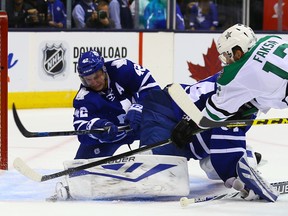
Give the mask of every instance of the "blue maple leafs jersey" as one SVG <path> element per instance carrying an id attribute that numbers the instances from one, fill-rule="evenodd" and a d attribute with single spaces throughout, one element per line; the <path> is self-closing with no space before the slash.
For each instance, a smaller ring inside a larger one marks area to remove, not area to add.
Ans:
<path id="1" fill-rule="evenodd" d="M 73 123 L 75 130 L 85 130 L 88 122 L 94 118 L 106 119 L 118 126 L 124 125 L 124 119 L 127 112 L 132 103 L 137 103 L 141 104 L 141 102 L 150 89 L 160 89 L 159 85 L 156 83 L 149 70 L 127 59 L 116 59 L 116 60 L 105 62 L 103 69 L 108 75 L 108 88 L 106 91 L 96 92 L 89 88 L 81 84 L 80 88 L 72 103 L 75 109 L 74 116 L 74 121 Z M 137 135 L 133 132 L 119 132 L 113 143 L 122 144 L 130 144 L 136 139 L 138 139 Z M 96 144 L 102 142 L 94 138 L 94 139 L 88 135 L 80 135 L 78 138 L 81 144 L 88 145 Z"/>
<path id="2" fill-rule="evenodd" d="M 214 75 L 200 81 L 192 85 L 181 84 L 181 85 L 192 100 L 198 108 L 199 110 L 203 110 L 205 108 L 207 99 L 216 92 L 216 83 L 220 73 L 219 71 L 218 73 Z M 174 101 L 172 101 L 172 105 L 179 121 L 183 118 L 188 118 L 186 114 L 178 107 Z"/>
<path id="3" fill-rule="evenodd" d="M 212 164 L 215 170 L 221 179 L 225 181 L 232 176 L 237 176 L 235 166 L 246 150 L 246 141 L 245 134 L 249 127 L 239 128 L 222 128 L 214 128 L 204 131 L 193 136 L 190 143 L 181 148 L 176 147 L 173 143 L 152 149 L 153 154 L 178 156 L 185 157 L 188 161 L 192 158 L 196 160 L 200 160 L 209 156 Z M 189 118 L 173 100 L 165 89 L 164 91 L 151 91 L 149 95 L 145 98 L 142 116 L 142 123 L 140 145 L 150 145 L 162 141 L 171 137 L 171 133 L 182 118 L 189 120 Z M 220 72 L 193 85 L 180 84 L 197 107 L 201 110 L 205 109 L 207 100 L 217 91 L 217 81 L 219 78 Z M 243 114 L 240 109 L 238 114 Z"/>

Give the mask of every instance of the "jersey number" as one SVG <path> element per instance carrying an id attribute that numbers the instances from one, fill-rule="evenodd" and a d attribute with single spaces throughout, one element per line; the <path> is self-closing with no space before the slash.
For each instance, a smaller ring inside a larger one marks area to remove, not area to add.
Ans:
<path id="1" fill-rule="evenodd" d="M 137 76 L 142 76 L 146 70 L 146 69 L 139 65 L 135 64 L 134 65 L 135 72 L 139 75 Z"/>
<path id="2" fill-rule="evenodd" d="M 271 72 L 280 77 L 284 79 L 288 79 L 288 73 L 284 70 L 282 69 L 270 62 L 266 62 L 263 67 L 263 70 L 267 72 Z M 279 57 L 283 59 L 287 54 L 283 51 L 287 48 L 288 48 L 288 44 L 283 44 L 281 45 L 272 53 Z"/>

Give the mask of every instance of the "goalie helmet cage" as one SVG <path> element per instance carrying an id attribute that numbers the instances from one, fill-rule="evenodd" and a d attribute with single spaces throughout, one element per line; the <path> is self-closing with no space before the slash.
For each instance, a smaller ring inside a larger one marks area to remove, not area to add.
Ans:
<path id="1" fill-rule="evenodd" d="M 2 11 L 0 11 L 0 73 L 1 78 L 0 85 L 0 95 L 1 93 L 0 102 L 0 116 L 1 114 L 0 121 L 0 169 L 5 170 L 9 169 L 8 168 L 8 113 L 8 59 L 8 18 L 6 12 Z"/>

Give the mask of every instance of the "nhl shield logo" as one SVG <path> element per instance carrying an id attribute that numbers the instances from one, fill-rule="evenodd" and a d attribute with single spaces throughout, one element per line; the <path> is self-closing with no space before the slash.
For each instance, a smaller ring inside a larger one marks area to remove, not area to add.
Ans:
<path id="1" fill-rule="evenodd" d="M 54 76 L 59 74 L 64 70 L 65 62 L 64 58 L 65 50 L 62 46 L 62 44 L 61 44 L 58 46 L 57 47 L 54 43 L 52 46 L 48 46 L 46 43 L 46 46 L 43 52 L 44 52 L 43 67 L 45 71 L 48 75 Z"/>

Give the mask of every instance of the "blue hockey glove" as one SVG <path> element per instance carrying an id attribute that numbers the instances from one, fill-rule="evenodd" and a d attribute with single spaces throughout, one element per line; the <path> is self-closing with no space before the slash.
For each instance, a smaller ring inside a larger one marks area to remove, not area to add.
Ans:
<path id="1" fill-rule="evenodd" d="M 140 104 L 132 104 L 129 109 L 127 113 L 124 121 L 125 123 L 130 125 L 131 129 L 133 129 L 136 133 L 136 131 L 140 130 L 141 123 L 142 117 L 142 110 L 143 106 Z"/>
<path id="2" fill-rule="evenodd" d="M 93 119 L 88 122 L 87 127 L 88 130 L 95 129 L 104 128 L 108 127 L 108 130 L 95 134 L 89 134 L 90 137 L 94 139 L 98 139 L 104 142 L 106 142 L 113 141 L 116 137 L 118 133 L 118 127 L 111 122 L 105 119 L 99 119 L 95 118 L 97 119 Z"/>

